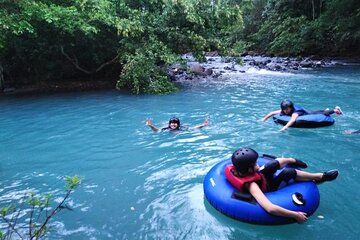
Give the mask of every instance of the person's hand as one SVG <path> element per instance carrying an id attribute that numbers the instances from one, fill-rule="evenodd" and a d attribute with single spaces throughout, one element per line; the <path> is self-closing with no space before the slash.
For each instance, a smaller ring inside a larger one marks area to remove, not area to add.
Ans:
<path id="1" fill-rule="evenodd" d="M 296 212 L 295 218 L 298 223 L 302 223 L 306 221 L 308 218 L 306 213 L 302 212 Z"/>
<path id="2" fill-rule="evenodd" d="M 282 128 L 278 131 L 283 132 L 288 128 L 284 127 Z"/>
<path id="3" fill-rule="evenodd" d="M 146 122 L 147 127 L 148 126 L 152 126 L 152 123 L 150 119 L 147 119 Z"/>
<path id="4" fill-rule="evenodd" d="M 265 117 L 260 120 L 264 122 L 267 120 L 267 119 Z"/>

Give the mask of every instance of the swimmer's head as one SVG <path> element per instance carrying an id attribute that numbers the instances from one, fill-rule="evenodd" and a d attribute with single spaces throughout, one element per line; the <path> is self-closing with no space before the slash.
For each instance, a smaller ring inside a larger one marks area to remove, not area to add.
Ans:
<path id="1" fill-rule="evenodd" d="M 174 117 L 172 117 L 169 121 L 168 127 L 173 130 L 178 130 L 180 127 L 180 120 L 178 118 Z"/>
<path id="2" fill-rule="evenodd" d="M 290 114 L 291 115 L 294 111 L 294 105 L 292 101 L 288 100 L 283 100 L 280 105 L 282 113 L 286 114 Z"/>
<path id="3" fill-rule="evenodd" d="M 254 150 L 250 148 L 240 148 L 234 152 L 231 158 L 233 164 L 236 171 L 242 174 L 246 174 L 250 172 L 254 169 L 258 157 L 258 153 Z"/>

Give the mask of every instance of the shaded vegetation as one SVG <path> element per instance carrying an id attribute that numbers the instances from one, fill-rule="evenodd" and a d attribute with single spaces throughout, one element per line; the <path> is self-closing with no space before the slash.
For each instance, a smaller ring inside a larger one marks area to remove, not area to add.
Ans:
<path id="1" fill-rule="evenodd" d="M 256 22 L 256 27 L 254 28 L 252 23 L 245 22 L 245 33 L 244 37 L 254 51 L 268 53 L 279 55 L 304 56 L 312 55 L 327 56 L 346 56 L 348 55 L 359 56 L 360 52 L 360 2 L 355 0 L 292 0 L 271 0 L 265 1 L 261 0 L 251 1 L 248 7 L 250 14 L 245 19 Z"/>
<path id="2" fill-rule="evenodd" d="M 216 51 L 223 55 L 239 57 L 244 51 L 280 55 L 303 56 L 313 55 L 330 56 L 358 55 L 360 43 L 360 2 L 356 0 L 256 0 L 252 1 L 246 0 L 99 0 L 31 0 L 25 1 L 3 0 L 0 4 L 0 89 L 7 87 L 19 87 L 29 84 L 41 84 L 76 79 L 98 80 L 116 82 L 117 89 L 125 89 L 137 94 L 141 93 L 162 94 L 176 91 L 176 87 L 166 74 L 167 65 L 181 61 L 180 54 L 191 52 L 199 61 L 204 60 L 204 51 Z"/>

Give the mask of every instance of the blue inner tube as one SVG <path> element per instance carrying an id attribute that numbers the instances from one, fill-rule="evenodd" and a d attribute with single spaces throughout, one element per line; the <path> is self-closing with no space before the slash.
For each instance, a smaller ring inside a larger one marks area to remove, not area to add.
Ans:
<path id="1" fill-rule="evenodd" d="M 307 114 L 298 117 L 295 122 L 291 127 L 304 128 L 313 128 L 329 126 L 333 125 L 335 121 L 335 119 L 330 116 L 329 116 L 322 114 Z M 287 124 L 291 117 L 287 115 L 283 115 L 277 114 L 273 116 L 273 118 L 274 122 L 278 124 L 285 125 Z"/>
<path id="2" fill-rule="evenodd" d="M 241 200 L 235 197 L 235 196 L 238 191 L 228 182 L 224 173 L 224 170 L 227 165 L 231 164 L 231 159 L 226 159 L 215 165 L 206 175 L 203 184 L 205 196 L 209 203 L 219 211 L 224 214 L 230 217 L 241 221 L 258 224 L 271 225 L 287 224 L 295 222 L 295 220 L 291 218 L 281 217 L 269 214 L 253 199 L 251 200 Z M 293 211 L 300 211 L 305 212 L 309 216 L 315 212 L 319 205 L 320 197 L 318 189 L 315 183 L 311 181 L 307 182 L 293 182 L 274 192 L 269 192 L 265 193 L 266 196 L 272 203 Z M 263 157 L 259 157 L 257 161 L 260 166 L 264 164 L 269 160 Z M 298 201 L 293 197 L 302 197 L 303 201 L 303 205 L 299 205 Z M 279 174 L 281 171 L 280 169 L 275 175 Z"/>

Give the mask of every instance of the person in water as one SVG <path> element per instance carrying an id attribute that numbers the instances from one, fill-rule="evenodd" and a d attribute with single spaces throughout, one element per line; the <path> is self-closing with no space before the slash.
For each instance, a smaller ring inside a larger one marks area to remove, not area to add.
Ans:
<path id="1" fill-rule="evenodd" d="M 266 120 L 274 115 L 279 114 L 283 115 L 292 116 L 291 117 L 287 124 L 280 129 L 280 131 L 285 131 L 285 130 L 293 125 L 299 116 L 305 115 L 308 114 L 323 114 L 328 116 L 335 113 L 338 115 L 342 115 L 343 113 L 340 107 L 336 106 L 333 110 L 327 109 L 326 110 L 308 111 L 298 106 L 294 105 L 292 101 L 288 100 L 283 100 L 280 105 L 281 110 L 276 110 L 269 113 L 264 117 L 263 116 L 262 121 L 266 121 Z"/>
<path id="2" fill-rule="evenodd" d="M 360 130 L 354 130 L 356 131 L 349 130 L 345 130 L 344 133 L 347 134 L 360 134 Z"/>
<path id="3" fill-rule="evenodd" d="M 178 118 L 174 117 L 172 117 L 169 121 L 168 126 L 163 128 L 158 128 L 153 125 L 151 120 L 148 119 L 146 122 L 146 125 L 150 127 L 153 131 L 157 132 L 164 131 L 174 131 L 185 130 L 190 129 L 182 127 Z M 201 124 L 191 127 L 190 128 L 191 129 L 199 129 L 203 127 L 208 125 L 208 120 L 209 119 L 205 118 L 204 122 Z"/>
<path id="4" fill-rule="evenodd" d="M 298 222 L 301 223 L 307 220 L 307 214 L 303 212 L 299 212 L 286 209 L 270 202 L 268 198 L 264 194 L 264 192 L 276 191 L 282 183 L 286 183 L 292 179 L 296 181 L 313 181 L 318 184 L 336 179 L 338 175 L 338 170 L 332 170 L 322 173 L 310 173 L 293 168 L 306 168 L 307 164 L 300 160 L 293 158 L 276 158 L 260 168 L 257 164 L 258 153 L 254 150 L 250 148 L 240 148 L 233 153 L 231 158 L 233 166 L 230 170 L 231 174 L 236 177 L 242 179 L 241 186 L 238 186 L 239 190 L 250 193 L 264 210 L 271 214 L 278 216 L 293 218 Z M 288 166 L 278 176 L 274 177 L 273 176 L 276 171 L 285 167 Z"/>

